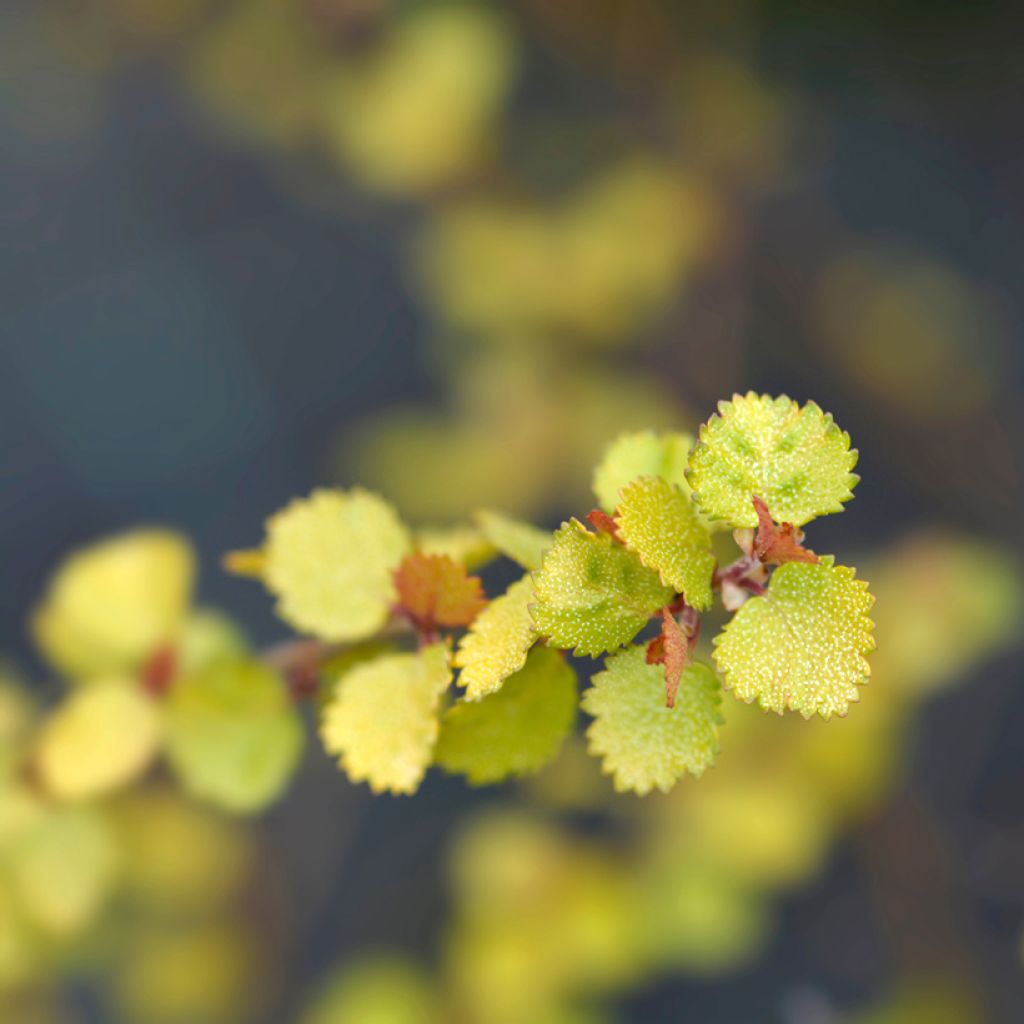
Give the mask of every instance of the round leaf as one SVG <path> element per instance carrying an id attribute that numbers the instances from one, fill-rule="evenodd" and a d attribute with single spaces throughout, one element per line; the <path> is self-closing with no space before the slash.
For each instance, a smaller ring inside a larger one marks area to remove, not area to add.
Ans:
<path id="1" fill-rule="evenodd" d="M 774 398 L 749 393 L 718 404 L 719 412 L 701 427 L 699 443 L 690 455 L 688 478 L 698 505 L 708 517 L 727 521 L 732 527 L 756 527 L 759 521 L 752 501 L 756 495 L 765 502 L 775 523 L 787 522 L 799 526 L 820 515 L 841 511 L 859 478 L 852 472 L 859 453 L 850 447 L 850 438 L 812 401 L 801 407 L 786 396 Z"/>
<path id="2" fill-rule="evenodd" d="M 298 499 L 267 521 L 264 578 L 269 589 L 278 597 L 278 615 L 297 629 L 331 642 L 357 640 L 371 635 L 384 624 L 396 595 L 392 575 L 410 546 L 410 536 L 391 506 L 377 495 L 358 489 L 347 491 L 317 490 L 306 499 Z"/>
<path id="3" fill-rule="evenodd" d="M 713 669 L 701 662 L 693 663 L 683 671 L 674 708 L 666 707 L 664 672 L 660 666 L 647 664 L 644 647 L 635 646 L 618 653 L 606 660 L 605 669 L 592 678 L 592 687 L 583 694 L 582 708 L 595 719 L 587 731 L 590 751 L 603 759 L 603 771 L 612 775 L 616 790 L 644 795 L 656 788 L 666 793 L 686 771 L 698 778 L 713 761 L 719 748 L 718 727 L 722 721 L 720 710 L 720 685 Z"/>
<path id="4" fill-rule="evenodd" d="M 738 698 L 749 703 L 756 699 L 763 708 L 781 713 L 786 708 L 798 711 L 807 719 L 815 713 L 826 719 L 833 714 L 846 715 L 849 703 L 859 700 L 857 687 L 866 681 L 871 671 L 865 655 L 874 649 L 873 624 L 868 613 L 874 602 L 865 582 L 857 579 L 854 569 L 835 565 L 828 555 L 818 563 L 789 562 L 776 570 L 764 595 L 747 600 L 715 641 L 714 659 L 727 685 Z"/>

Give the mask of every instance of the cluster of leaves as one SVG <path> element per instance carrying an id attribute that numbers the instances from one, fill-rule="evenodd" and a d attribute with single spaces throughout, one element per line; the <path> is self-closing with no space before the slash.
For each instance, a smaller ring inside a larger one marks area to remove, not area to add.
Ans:
<path id="1" fill-rule="evenodd" d="M 43 723 L 29 755 L 32 775 L 45 792 L 68 801 L 92 799 L 118 789 L 144 773 L 161 756 L 188 791 L 239 813 L 259 809 L 280 795 L 299 763 L 305 737 L 296 698 L 315 697 L 321 739 L 353 781 L 366 781 L 375 792 L 413 793 L 433 763 L 478 785 L 535 772 L 554 757 L 575 726 L 578 704 L 591 718 L 588 744 L 620 791 L 669 790 L 685 772 L 699 777 L 718 753 L 723 685 L 743 701 L 825 717 L 845 714 L 869 672 L 872 597 L 853 571 L 803 547 L 802 525 L 843 506 L 857 480 L 849 439 L 818 406 L 750 394 L 722 403 L 696 440 L 684 434 L 626 434 L 611 445 L 593 476 L 597 507 L 584 520 L 570 519 L 552 534 L 492 511 L 480 511 L 472 525 L 416 534 L 384 499 L 362 489 L 318 491 L 271 516 L 261 548 L 229 555 L 228 568 L 261 578 L 276 598 L 279 617 L 304 636 L 276 651 L 254 654 L 226 619 L 190 609 L 195 560 L 185 540 L 167 531 L 140 531 L 94 545 L 73 557 L 57 575 L 33 622 L 41 648 L 74 686 Z M 473 570 L 500 555 L 519 566 L 523 574 L 490 601 Z M 733 618 L 714 640 L 711 660 L 700 657 L 701 615 L 711 609 L 716 591 Z M 572 655 L 606 658 L 580 700 Z M 718 564 L 731 529 L 736 545 L 732 563 Z"/>
<path id="2" fill-rule="evenodd" d="M 695 439 L 681 434 L 624 435 L 611 446 L 594 475 L 598 506 L 586 520 L 567 520 L 553 535 L 490 511 L 478 514 L 475 527 L 417 538 L 382 498 L 361 490 L 315 492 L 271 517 L 262 549 L 233 555 L 228 564 L 257 572 L 277 599 L 277 612 L 288 624 L 326 644 L 351 648 L 324 686 L 320 729 L 323 742 L 352 780 L 368 782 L 374 791 L 413 793 L 432 763 L 480 784 L 537 770 L 555 754 L 575 722 L 576 672 L 564 652 L 607 659 L 581 700 L 592 720 L 587 737 L 619 790 L 666 791 L 686 772 L 700 776 L 718 751 L 722 683 L 740 699 L 780 713 L 789 708 L 806 716 L 844 715 L 869 673 L 872 598 L 853 570 L 803 548 L 801 527 L 817 516 L 841 510 L 857 481 L 849 438 L 815 405 L 749 394 L 724 402 Z M 497 553 L 518 564 L 525 574 L 489 603 L 472 569 Z M 696 658 L 702 613 L 711 609 L 716 590 L 734 616 L 714 641 L 712 665 Z M 732 528 L 738 549 L 733 563 L 719 567 L 714 534 Z M 399 646 L 403 631 L 417 638 L 414 651 Z M 656 636 L 636 640 L 652 621 L 660 626 Z M 462 697 L 450 698 L 453 679 Z"/>

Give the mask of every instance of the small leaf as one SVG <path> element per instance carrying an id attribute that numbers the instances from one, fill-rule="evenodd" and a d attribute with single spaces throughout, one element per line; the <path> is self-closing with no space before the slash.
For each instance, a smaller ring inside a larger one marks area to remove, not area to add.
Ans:
<path id="1" fill-rule="evenodd" d="M 468 569 L 477 569 L 492 561 L 497 553 L 494 546 L 480 529 L 468 525 L 456 525 L 447 527 L 430 527 L 417 530 L 414 537 L 414 547 L 425 554 L 446 555 Z"/>
<path id="2" fill-rule="evenodd" d="M 685 772 L 699 777 L 713 762 L 719 748 L 718 727 L 723 721 L 720 712 L 720 686 L 713 670 L 702 662 L 693 663 L 682 673 L 675 708 L 665 707 L 665 675 L 657 665 L 647 665 L 643 646 L 634 646 L 607 658 L 604 670 L 593 677 L 592 687 L 583 694 L 582 708 L 596 720 L 587 729 L 590 751 L 603 759 L 603 771 L 612 775 L 616 791 L 631 791 L 644 795 L 656 788 L 666 793 Z"/>
<path id="3" fill-rule="evenodd" d="M 575 722 L 577 699 L 575 674 L 561 654 L 549 648 L 536 647 L 530 654 L 524 667 L 506 680 L 500 691 L 476 702 L 464 701 L 455 704 L 443 717 L 435 757 L 436 762 L 447 771 L 465 774 L 471 784 L 477 785 L 499 781 L 511 775 L 522 776 L 537 771 L 554 757 Z"/>
<path id="4" fill-rule="evenodd" d="M 76 680 L 136 668 L 158 648 L 175 640 L 190 602 L 195 567 L 193 550 L 185 539 L 172 531 L 152 529 L 134 531 L 97 542 L 69 556 L 52 580 L 44 604 L 36 611 L 33 622 L 36 640 L 45 656 L 61 671 Z"/>
<path id="5" fill-rule="evenodd" d="M 455 665 L 461 668 L 457 684 L 466 688 L 466 699 L 478 700 L 499 690 L 504 680 L 525 665 L 528 651 L 537 639 L 536 629 L 528 605 L 533 598 L 534 586 L 532 578 L 527 576 L 511 585 L 505 593 L 492 601 L 473 623 L 466 635 L 462 637 L 454 658 Z"/>
<path id="6" fill-rule="evenodd" d="M 784 523 L 777 527 L 773 521 L 766 504 L 756 495 L 753 500 L 759 523 L 750 551 L 761 563 L 768 565 L 780 565 L 793 561 L 815 563 L 819 561 L 818 556 L 812 551 L 803 547 L 804 533 L 790 523 Z"/>
<path id="7" fill-rule="evenodd" d="M 674 707 L 680 681 L 683 672 L 690 661 L 692 649 L 691 638 L 683 629 L 680 623 L 668 609 L 663 609 L 662 614 L 662 625 L 660 633 L 646 645 L 646 660 L 647 664 L 664 666 L 666 702 L 668 708 Z"/>
<path id="8" fill-rule="evenodd" d="M 659 572 L 663 582 L 682 595 L 690 606 L 699 610 L 709 609 L 712 602 L 712 581 L 716 560 L 711 548 L 710 535 L 698 517 L 691 500 L 677 487 L 658 477 L 645 477 L 631 483 L 623 489 L 616 519 L 620 537 L 627 547 L 635 551 L 646 566 Z"/>
<path id="9" fill-rule="evenodd" d="M 390 505 L 376 495 L 356 488 L 350 491 L 315 490 L 307 499 L 297 499 L 267 522 L 265 584 L 278 597 L 277 614 L 295 628 L 330 642 L 349 641 L 369 637 L 384 624 L 396 596 L 392 574 L 410 547 L 410 536 Z"/>
<path id="10" fill-rule="evenodd" d="M 428 555 L 417 552 L 406 556 L 394 574 L 395 587 L 401 607 L 421 629 L 431 630 L 436 627 L 455 628 L 465 626 L 472 622 L 487 603 L 479 577 L 467 575 L 466 568 L 445 555 Z"/>
<path id="11" fill-rule="evenodd" d="M 447 646 L 438 642 L 417 653 L 390 654 L 358 664 L 339 679 L 332 699 L 325 705 L 320 732 L 327 751 L 340 757 L 340 765 L 353 782 L 367 781 L 372 791 L 412 794 L 418 787 L 431 760 L 439 729 L 438 718 L 441 697 L 452 679 Z"/>
<path id="12" fill-rule="evenodd" d="M 11 884 L 26 918 L 46 934 L 64 939 L 84 931 L 103 909 L 116 884 L 118 875 L 118 851 L 116 838 L 98 809 L 85 806 L 65 806 L 45 809 L 32 826 L 19 836 L 9 853 L 8 871 Z"/>
<path id="13" fill-rule="evenodd" d="M 157 753 L 161 736 L 161 716 L 157 705 L 130 680 L 115 679 L 96 681 L 74 692 L 54 711 L 42 727 L 35 758 L 36 767 L 46 791 L 57 798 L 73 800 L 97 797 L 130 782 L 143 772 Z"/>
<path id="14" fill-rule="evenodd" d="M 601 508 L 608 513 L 613 513 L 618 505 L 622 489 L 639 477 L 656 476 L 679 486 L 688 494 L 688 487 L 684 474 L 689 453 L 694 443 L 693 436 L 685 433 L 666 433 L 659 435 L 651 431 L 620 435 L 607 449 L 594 474 L 593 489 Z"/>
<path id="15" fill-rule="evenodd" d="M 223 658 L 213 662 L 174 683 L 167 698 L 167 753 L 171 764 L 182 783 L 191 792 L 234 812 L 252 812 L 265 807 L 284 790 L 300 759 L 306 737 L 283 682 L 270 668 L 255 660 Z"/>
<path id="16" fill-rule="evenodd" d="M 749 599 L 715 640 L 714 657 L 727 685 L 739 699 L 750 703 L 756 698 L 763 708 L 781 713 L 786 707 L 800 712 L 806 719 L 816 713 L 825 718 L 847 714 L 849 702 L 859 700 L 857 687 L 866 681 L 871 669 L 865 657 L 874 647 L 869 611 L 874 601 L 865 582 L 858 580 L 853 569 L 836 565 L 829 555 L 816 564 L 789 562 L 775 571 L 765 595 Z"/>
<path id="17" fill-rule="evenodd" d="M 551 533 L 491 510 L 479 510 L 474 517 L 486 538 L 504 555 L 528 570 L 539 570 L 545 552 L 549 549 L 552 543 Z"/>
<path id="18" fill-rule="evenodd" d="M 531 610 L 540 633 L 549 638 L 554 646 L 593 656 L 621 647 L 633 639 L 653 614 L 672 600 L 674 593 L 662 584 L 656 573 L 644 566 L 636 554 L 614 543 L 608 534 L 590 534 L 576 519 L 562 525 L 536 579 L 537 603 Z"/>
<path id="19" fill-rule="evenodd" d="M 784 395 L 775 399 L 750 392 L 746 396 L 735 395 L 731 402 L 719 402 L 719 410 L 700 430 L 700 441 L 689 457 L 688 479 L 699 507 L 711 518 L 724 520 L 734 527 L 755 527 L 759 521 L 752 501 L 756 494 L 765 502 L 775 522 L 801 526 L 817 516 L 841 511 L 859 479 L 852 471 L 857 461 L 857 451 L 850 448 L 850 438 L 812 401 L 802 407 Z"/>

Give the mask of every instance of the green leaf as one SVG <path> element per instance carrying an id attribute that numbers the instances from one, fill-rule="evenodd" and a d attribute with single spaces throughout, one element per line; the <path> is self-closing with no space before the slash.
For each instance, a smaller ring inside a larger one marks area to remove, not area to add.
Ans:
<path id="1" fill-rule="evenodd" d="M 711 518 L 724 520 L 734 527 L 756 527 L 759 521 L 752 501 L 755 495 L 764 500 L 775 522 L 801 526 L 817 516 L 841 511 L 859 478 L 852 472 L 858 455 L 846 433 L 812 401 L 801 407 L 786 396 L 775 398 L 750 393 L 719 404 L 719 412 L 701 427 L 699 443 L 690 455 L 688 478 L 698 505 Z"/>
<path id="2" fill-rule="evenodd" d="M 104 907 L 117 881 L 118 853 L 116 839 L 108 825 L 94 807 L 71 807 L 44 808 L 35 820 L 12 844 L 7 865 L 13 888 L 25 917 L 47 934 L 63 938 L 79 933 L 89 926 Z"/>
<path id="3" fill-rule="evenodd" d="M 607 658 L 604 670 L 593 677 L 591 688 L 584 692 L 582 706 L 595 719 L 587 731 L 591 753 L 603 758 L 603 771 L 612 775 L 616 791 L 633 791 L 642 796 L 656 788 L 666 793 L 685 772 L 698 778 L 713 761 L 719 748 L 718 727 L 723 721 L 720 712 L 720 684 L 712 668 L 701 662 L 693 663 L 683 671 L 674 708 L 666 708 L 664 672 L 660 666 L 646 664 L 644 647 L 635 646 Z"/>
<path id="4" fill-rule="evenodd" d="M 531 609 L 539 632 L 550 639 L 554 646 L 593 656 L 624 646 L 642 629 L 652 614 L 672 600 L 674 593 L 662 584 L 657 574 L 643 565 L 636 554 L 614 543 L 608 534 L 591 534 L 576 520 L 570 520 L 556 532 L 553 546 L 544 559 L 542 570 L 536 576 L 537 603 Z"/>
<path id="5" fill-rule="evenodd" d="M 593 489 L 601 508 L 608 513 L 613 513 L 619 503 L 621 490 L 639 477 L 656 476 L 681 487 L 686 494 L 690 491 L 684 475 L 687 459 L 695 441 L 692 435 L 684 433 L 664 433 L 660 435 L 650 431 L 620 435 L 607 449 L 594 474 Z"/>
<path id="6" fill-rule="evenodd" d="M 353 782 L 367 781 L 372 791 L 411 794 L 417 789 L 431 760 L 439 729 L 438 718 L 441 697 L 452 679 L 447 646 L 440 642 L 415 653 L 391 654 L 358 664 L 339 679 L 333 697 L 323 710 L 321 736 L 327 751 L 339 756 L 341 766 Z"/>
<path id="7" fill-rule="evenodd" d="M 454 664 L 461 668 L 457 684 L 466 688 L 468 700 L 478 700 L 499 690 L 505 679 L 520 669 L 525 663 L 528 651 L 537 639 L 536 628 L 528 607 L 534 593 L 534 580 L 529 575 L 511 585 L 505 593 L 492 601 L 474 621 L 460 642 L 454 658 Z"/>
<path id="8" fill-rule="evenodd" d="M 475 518 L 484 535 L 499 552 L 528 570 L 539 569 L 546 551 L 551 547 L 552 541 L 551 533 L 491 510 L 481 510 L 476 513 Z"/>
<path id="9" fill-rule="evenodd" d="M 775 570 L 765 595 L 749 599 L 715 640 L 714 657 L 727 685 L 738 698 L 749 703 L 757 699 L 763 708 L 781 713 L 786 707 L 800 712 L 806 719 L 816 713 L 825 718 L 848 713 L 848 704 L 859 699 L 857 686 L 867 681 L 871 669 L 864 655 L 874 649 L 873 624 L 868 613 L 874 602 L 865 582 L 857 579 L 854 569 L 835 565 L 831 556 L 824 556 L 818 564 L 790 562 Z"/>
<path id="10" fill-rule="evenodd" d="M 269 668 L 256 660 L 220 659 L 175 682 L 168 695 L 167 752 L 171 764 L 184 786 L 191 792 L 234 812 L 252 812 L 267 806 L 284 790 L 299 762 L 306 736 L 283 681 Z"/>
<path id="11" fill-rule="evenodd" d="M 659 573 L 663 582 L 682 594 L 689 605 L 699 610 L 709 609 L 712 602 L 712 578 L 716 562 L 711 546 L 710 535 L 698 516 L 691 499 L 676 486 L 659 477 L 644 477 L 629 484 L 622 491 L 616 519 L 619 535 L 626 545 L 637 553 L 644 564 Z"/>
<path id="12" fill-rule="evenodd" d="M 511 775 L 520 776 L 537 771 L 554 757 L 575 723 L 577 699 L 575 673 L 560 653 L 549 648 L 536 647 L 530 654 L 524 667 L 506 680 L 500 691 L 475 702 L 463 701 L 454 705 L 443 717 L 435 757 L 436 763 L 449 772 L 465 774 L 471 784 L 478 785 L 499 781 Z"/>
<path id="13" fill-rule="evenodd" d="M 359 489 L 348 491 L 315 490 L 307 499 L 297 499 L 268 521 L 263 574 L 267 586 L 278 598 L 277 610 L 282 619 L 299 630 L 332 642 L 358 640 L 372 635 L 385 623 L 395 596 L 392 574 L 410 547 L 410 536 L 391 506 L 375 494 Z"/>

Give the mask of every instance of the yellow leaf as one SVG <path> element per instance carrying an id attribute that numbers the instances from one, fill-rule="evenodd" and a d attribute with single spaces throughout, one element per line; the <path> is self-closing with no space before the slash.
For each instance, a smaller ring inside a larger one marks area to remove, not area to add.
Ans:
<path id="1" fill-rule="evenodd" d="M 45 722 L 38 740 L 35 762 L 46 790 L 57 798 L 72 800 L 93 798 L 123 786 L 137 777 L 147 768 L 158 750 L 162 730 L 160 709 L 133 681 L 114 678 L 98 681 L 72 693 Z"/>
<path id="2" fill-rule="evenodd" d="M 384 624 L 396 595 L 391 575 L 410 547 L 410 535 L 391 506 L 378 496 L 358 488 L 350 491 L 315 490 L 308 498 L 295 500 L 267 522 L 265 582 L 278 598 L 278 614 L 294 628 L 332 642 L 367 638 Z"/>
<path id="3" fill-rule="evenodd" d="M 186 539 L 167 530 L 150 529 L 131 532 L 95 543 L 70 556 L 52 580 L 44 603 L 37 609 L 33 621 L 36 640 L 45 656 L 61 671 L 76 679 L 135 667 L 176 637 L 190 601 L 194 574 L 194 555 Z"/>
<path id="4" fill-rule="evenodd" d="M 414 793 L 430 764 L 439 729 L 438 718 L 441 697 L 451 681 L 448 646 L 439 642 L 413 654 L 390 654 L 357 664 L 339 679 L 333 696 L 324 708 L 320 733 L 327 751 L 339 756 L 341 766 L 353 782 L 367 781 L 374 792 Z"/>

